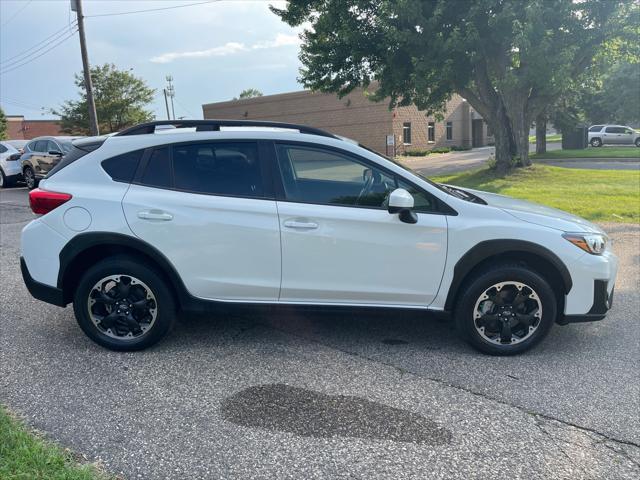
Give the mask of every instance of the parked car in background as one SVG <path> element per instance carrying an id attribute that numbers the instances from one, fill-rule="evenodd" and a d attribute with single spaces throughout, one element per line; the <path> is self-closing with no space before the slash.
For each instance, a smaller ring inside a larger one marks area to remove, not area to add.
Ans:
<path id="1" fill-rule="evenodd" d="M 44 136 L 35 138 L 27 143 L 24 153 L 20 160 L 23 178 L 29 189 L 36 188 L 40 180 L 45 177 L 50 170 L 58 163 L 65 154 L 71 151 L 72 147 L 72 141 L 81 137 L 65 136 Z"/>
<path id="2" fill-rule="evenodd" d="M 594 125 L 589 128 L 588 135 L 589 144 L 594 147 L 599 147 L 605 145 L 635 145 L 636 147 L 640 147 L 640 133 L 629 126 L 613 125 Z"/>
<path id="3" fill-rule="evenodd" d="M 173 121 L 180 128 L 154 133 L 171 122 L 159 121 L 132 127 L 110 137 L 96 137 L 75 141 L 72 150 L 29 195 L 32 212 L 42 215 L 22 229 L 21 266 L 24 280 L 32 296 L 63 307 L 72 302 L 80 328 L 96 343 L 115 350 L 138 350 L 152 345 L 169 331 L 179 311 L 215 312 L 221 304 L 262 304 L 404 308 L 451 313 L 463 337 L 483 352 L 502 355 L 521 353 L 539 342 L 554 325 L 603 319 L 611 305 L 618 263 L 605 234 L 599 227 L 565 212 L 495 194 L 434 183 L 390 159 L 324 131 L 301 125 L 239 120 Z"/>
<path id="4" fill-rule="evenodd" d="M 22 178 L 22 171 L 20 159 L 27 141 L 25 140 L 8 140 L 4 141 L 0 141 L 0 188 L 5 188 L 13 185 Z"/>

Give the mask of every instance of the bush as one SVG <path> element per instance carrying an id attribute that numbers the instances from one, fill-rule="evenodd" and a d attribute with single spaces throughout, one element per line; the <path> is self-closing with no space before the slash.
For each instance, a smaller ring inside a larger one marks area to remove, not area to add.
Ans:
<path id="1" fill-rule="evenodd" d="M 451 149 L 450 147 L 438 147 L 440 148 L 435 148 L 431 150 L 431 153 L 448 153 L 452 150 Z"/>
<path id="2" fill-rule="evenodd" d="M 425 156 L 430 154 L 432 152 L 429 150 L 423 150 L 415 149 L 413 150 L 408 150 L 403 153 L 407 156 Z"/>
<path id="3" fill-rule="evenodd" d="M 471 147 L 467 146 L 455 146 L 451 147 L 452 152 L 453 151 L 467 151 L 471 150 Z"/>

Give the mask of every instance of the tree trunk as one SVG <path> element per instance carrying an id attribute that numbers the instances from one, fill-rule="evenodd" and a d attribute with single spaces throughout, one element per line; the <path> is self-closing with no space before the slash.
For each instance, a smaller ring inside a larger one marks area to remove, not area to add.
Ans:
<path id="1" fill-rule="evenodd" d="M 546 153 L 546 132 L 547 120 L 545 114 L 539 114 L 536 118 L 535 125 L 536 123 L 536 153 L 539 154 Z"/>
<path id="2" fill-rule="evenodd" d="M 496 172 L 500 175 L 504 175 L 512 169 L 513 165 L 513 157 L 512 152 L 513 136 L 510 127 L 509 120 L 503 108 L 499 108 L 496 113 L 496 117 L 492 125 L 494 133 L 495 146 Z"/>

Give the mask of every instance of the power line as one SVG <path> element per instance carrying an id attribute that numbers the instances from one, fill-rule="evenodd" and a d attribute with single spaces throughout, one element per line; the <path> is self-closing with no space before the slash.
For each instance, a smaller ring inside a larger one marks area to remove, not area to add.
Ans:
<path id="1" fill-rule="evenodd" d="M 65 25 L 64 27 L 48 37 L 29 48 L 18 54 L 1 61 L 2 67 L 0 68 L 7 68 L 12 64 L 21 62 L 35 53 L 41 50 L 71 30 L 75 26 L 75 22 L 73 25 Z M 17 57 L 26 57 L 21 59 Z"/>
<path id="2" fill-rule="evenodd" d="M 114 16 L 134 14 L 167 10 L 173 9 L 182 8 L 216 2 L 223 1 L 221 0 L 208 0 L 204 1 L 181 5 L 176 5 L 168 7 L 163 7 L 151 9 L 132 11 L 118 12 L 101 14 L 87 15 L 86 14 L 85 18 L 92 18 L 99 17 Z"/>
<path id="3" fill-rule="evenodd" d="M 4 100 L 0 100 L 0 103 L 2 103 L 11 105 L 28 110 L 40 112 L 40 113 L 44 114 L 46 111 L 45 107 L 37 108 L 29 106 L 24 105 L 17 102 L 14 102 L 9 100 L 3 99 Z"/>
<path id="4" fill-rule="evenodd" d="M 39 58 L 57 47 L 76 35 L 74 34 L 78 31 L 77 28 L 75 30 L 71 31 L 69 35 L 65 36 L 56 43 L 55 43 L 35 57 L 32 57 L 23 62 L 13 66 L 7 69 L 0 71 L 0 75 L 3 75 L 19 68 Z"/>
<path id="5" fill-rule="evenodd" d="M 184 107 L 184 105 L 179 102 L 177 98 L 175 98 L 175 101 L 184 112 L 188 114 L 191 118 L 195 118 L 195 117 L 188 109 Z"/>
<path id="6" fill-rule="evenodd" d="M 8 19 L 0 25 L 2 27 L 6 26 L 7 25 L 20 13 L 34 0 L 29 0 L 20 8 Z"/>

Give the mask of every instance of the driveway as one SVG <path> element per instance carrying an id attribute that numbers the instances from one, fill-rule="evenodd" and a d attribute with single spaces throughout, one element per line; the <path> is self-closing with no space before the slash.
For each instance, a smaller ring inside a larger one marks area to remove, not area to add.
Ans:
<path id="1" fill-rule="evenodd" d="M 640 477 L 640 330 L 638 326 L 640 267 L 640 226 L 605 224 L 622 262 L 613 309 L 604 322 L 554 327 L 548 339 L 530 353 L 506 359 L 478 354 L 459 340 L 448 321 L 417 313 L 360 311 L 344 313 L 261 312 L 184 318 L 166 340 L 144 353 L 116 353 L 100 348 L 87 339 L 76 325 L 71 308 L 61 309 L 30 298 L 19 274 L 19 231 L 32 216 L 26 205 L 25 189 L 0 190 L 2 302 L 0 306 L 0 400 L 49 437 L 95 461 L 102 462 L 109 472 L 131 479 L 277 478 L 448 479 L 582 479 L 635 479 Z"/>

